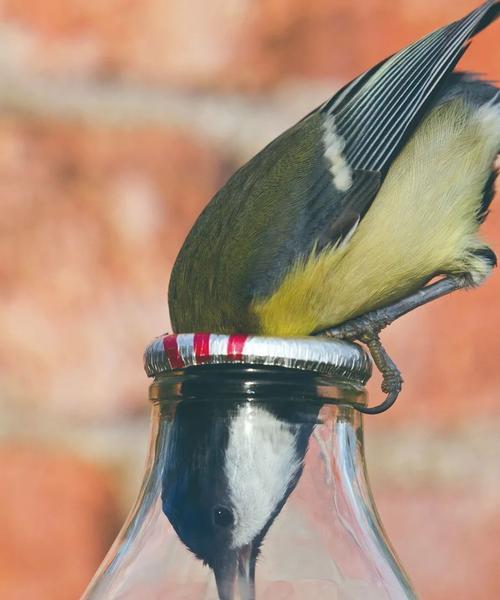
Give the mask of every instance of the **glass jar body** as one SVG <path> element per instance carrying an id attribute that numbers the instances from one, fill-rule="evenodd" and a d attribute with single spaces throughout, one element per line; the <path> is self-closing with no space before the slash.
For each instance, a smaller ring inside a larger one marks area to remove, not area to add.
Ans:
<path id="1" fill-rule="evenodd" d="M 138 500 L 123 528 L 83 598 L 87 599 L 174 599 L 192 600 L 313 599 L 378 600 L 415 598 L 412 588 L 386 537 L 375 508 L 366 475 L 361 415 L 348 405 L 350 400 L 360 398 L 360 390 L 320 378 L 275 368 L 257 369 L 226 369 L 224 386 L 212 368 L 211 375 L 183 373 L 169 376 L 152 387 L 153 405 L 151 448 L 144 481 Z"/>

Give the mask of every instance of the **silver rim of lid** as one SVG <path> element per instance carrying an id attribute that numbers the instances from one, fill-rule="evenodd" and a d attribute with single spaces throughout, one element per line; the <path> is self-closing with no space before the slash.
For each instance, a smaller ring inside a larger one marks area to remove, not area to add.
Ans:
<path id="1" fill-rule="evenodd" d="M 346 381 L 365 384 L 371 376 L 372 364 L 366 352 L 358 344 L 326 337 L 307 337 L 287 338 L 244 335 L 227 335 L 207 333 L 192 333 L 188 334 L 166 334 L 158 337 L 147 347 L 144 356 L 145 372 L 150 377 L 157 377 L 172 371 L 200 365 L 215 364 L 232 364 L 278 366 L 328 375 Z"/>

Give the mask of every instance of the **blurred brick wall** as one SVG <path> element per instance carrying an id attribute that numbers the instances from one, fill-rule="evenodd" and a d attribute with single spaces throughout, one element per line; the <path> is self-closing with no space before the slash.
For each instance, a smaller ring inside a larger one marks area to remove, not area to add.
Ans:
<path id="1" fill-rule="evenodd" d="M 329 95 L 343 82 L 419 35 L 473 8 L 471 0 L 367 0 L 361 4 L 343 0 L 110 0 L 64 1 L 5 0 L 0 6 L 0 402 L 2 480 L 0 506 L 5 535 L 0 539 L 0 596 L 9 600 L 77 598 L 106 550 L 136 490 L 146 445 L 147 381 L 142 372 L 141 355 L 148 340 L 169 328 L 166 295 L 171 264 L 192 222 L 215 190 L 243 160 Z M 399 403 L 385 416 L 368 420 L 369 465 L 381 512 L 390 535 L 423 599 L 500 598 L 500 578 L 495 567 L 494 533 L 500 529 L 499 422 L 500 278 L 496 272 L 482 289 L 450 297 L 401 320 L 383 336 L 406 376 L 405 391 Z M 500 54 L 498 27 L 483 33 L 468 53 L 462 65 L 497 79 Z M 500 249 L 500 218 L 494 204 L 484 235 Z M 75 546 L 65 578 L 60 577 L 61 559 Z M 46 522 L 56 504 L 60 521 Z M 43 566 L 33 567 L 43 555 Z"/>

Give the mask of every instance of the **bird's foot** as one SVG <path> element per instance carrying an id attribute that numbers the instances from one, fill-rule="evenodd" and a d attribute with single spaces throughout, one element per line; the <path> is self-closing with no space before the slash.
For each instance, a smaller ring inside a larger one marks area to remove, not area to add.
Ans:
<path id="1" fill-rule="evenodd" d="M 349 340 L 358 340 L 367 345 L 374 362 L 383 377 L 382 390 L 387 396 L 384 402 L 374 407 L 356 407 L 362 412 L 373 414 L 385 411 L 395 402 L 401 390 L 403 380 L 398 369 L 381 344 L 379 337 L 380 331 L 397 319 L 418 307 L 459 289 L 470 287 L 470 277 L 466 274 L 462 276 L 447 276 L 390 305 L 369 312 L 320 333 L 326 336 Z"/>
<path id="2" fill-rule="evenodd" d="M 339 339 L 352 340 L 359 340 L 368 345 L 368 341 L 378 336 L 381 330 L 391 323 L 390 319 L 383 313 L 383 309 L 366 314 L 345 322 L 340 325 L 322 332 L 322 335 Z"/>
<path id="3" fill-rule="evenodd" d="M 391 322 L 382 310 L 370 313 L 347 322 L 337 327 L 324 331 L 323 335 L 339 339 L 358 340 L 366 345 L 376 366 L 382 375 L 383 379 L 381 389 L 386 395 L 386 399 L 380 404 L 373 407 L 356 406 L 357 409 L 366 414 L 379 414 L 392 406 L 398 397 L 402 387 L 403 379 L 399 370 L 381 343 L 379 336 L 380 331 Z"/>
<path id="4" fill-rule="evenodd" d="M 322 334 L 342 339 L 366 341 L 362 339 L 376 337 L 387 326 L 402 316 L 421 306 L 459 289 L 470 287 L 471 283 L 471 275 L 465 274 L 460 276 L 446 276 L 432 284 L 428 285 L 390 305 L 376 309 L 322 332 Z"/>
<path id="5" fill-rule="evenodd" d="M 383 378 L 381 388 L 383 392 L 387 394 L 386 399 L 380 405 L 373 407 L 367 409 L 368 414 L 377 414 L 386 410 L 392 406 L 396 400 L 402 388 L 403 379 L 398 368 L 386 351 L 382 344 L 378 335 L 370 333 L 361 337 L 360 340 L 367 345 L 373 360 L 376 366 L 382 375 Z"/>

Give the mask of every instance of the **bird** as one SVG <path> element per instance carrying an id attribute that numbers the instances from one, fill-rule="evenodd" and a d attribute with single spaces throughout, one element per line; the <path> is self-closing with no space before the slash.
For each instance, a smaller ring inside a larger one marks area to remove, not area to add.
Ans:
<path id="1" fill-rule="evenodd" d="M 454 291 L 476 287 L 484 282 L 498 262 L 494 252 L 480 237 L 479 229 L 488 214 L 497 173 L 494 162 L 500 151 L 500 94 L 497 86 L 471 73 L 454 70 L 474 36 L 500 16 L 500 1 L 489 0 L 462 18 L 440 28 L 368 69 L 264 148 L 230 177 L 201 213 L 184 242 L 172 269 L 168 296 L 171 321 L 174 332 L 197 331 L 282 336 L 331 336 L 365 343 L 383 377 L 382 389 L 386 396 L 381 405 L 363 408 L 363 412 L 379 413 L 393 405 L 402 388 L 402 375 L 380 341 L 380 332 L 405 313 Z"/>
<path id="2" fill-rule="evenodd" d="M 241 401 L 221 401 L 223 391 L 220 385 L 211 390 L 205 385 L 188 380 L 183 385 L 183 396 L 204 399 L 196 401 L 184 400 L 177 405 L 169 427 L 168 440 L 163 454 L 165 462 L 162 474 L 162 509 L 180 540 L 193 554 L 213 571 L 220 600 L 233 600 L 237 588 L 241 600 L 252 600 L 255 596 L 255 570 L 262 543 L 301 478 L 310 438 L 317 423 L 321 404 L 301 399 L 300 393 L 293 402 L 276 399 L 251 403 L 241 394 Z M 243 382 L 248 382 L 248 374 L 236 365 L 218 366 L 233 387 L 239 372 Z M 254 385 L 269 382 L 269 369 L 276 378 L 278 367 L 253 368 L 252 379 Z M 314 377 L 301 371 L 297 385 L 303 392 L 307 389 L 315 390 Z"/>

